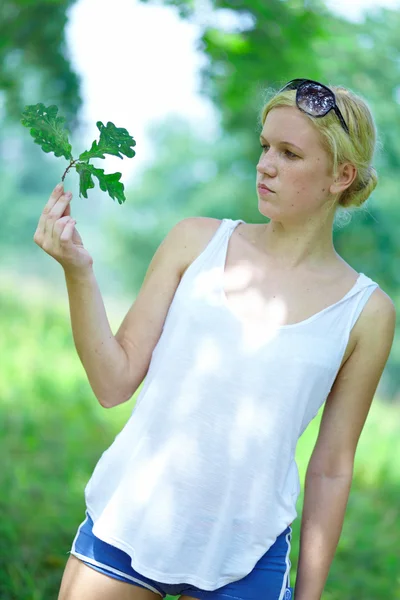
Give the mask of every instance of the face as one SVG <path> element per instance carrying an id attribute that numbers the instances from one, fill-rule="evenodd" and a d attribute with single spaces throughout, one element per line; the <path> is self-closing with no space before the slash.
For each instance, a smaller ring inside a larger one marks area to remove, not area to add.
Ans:
<path id="1" fill-rule="evenodd" d="M 281 221 L 304 219 L 321 212 L 334 199 L 332 189 L 334 178 L 331 172 L 331 159 L 321 144 L 318 132 L 307 117 L 296 107 L 278 107 L 270 110 L 263 127 L 260 142 L 263 147 L 257 167 L 257 185 L 264 184 L 274 192 L 265 194 L 257 188 L 260 213 L 271 219 Z"/>

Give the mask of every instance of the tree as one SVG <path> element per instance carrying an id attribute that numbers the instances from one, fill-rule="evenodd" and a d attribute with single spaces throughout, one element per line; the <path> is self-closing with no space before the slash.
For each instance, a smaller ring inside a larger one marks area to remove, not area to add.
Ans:
<path id="1" fill-rule="evenodd" d="M 17 120 L 25 105 L 41 101 L 57 104 L 70 122 L 74 121 L 81 103 L 78 77 L 72 69 L 66 53 L 65 28 L 68 19 L 67 11 L 76 0 L 3 0 L 0 4 L 0 90 L 3 95 L 6 115 Z"/>

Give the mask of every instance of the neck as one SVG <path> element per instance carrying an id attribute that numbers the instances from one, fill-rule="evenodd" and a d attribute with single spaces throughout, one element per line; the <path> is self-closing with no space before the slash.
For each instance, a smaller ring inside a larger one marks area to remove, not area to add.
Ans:
<path id="1" fill-rule="evenodd" d="M 292 270 L 308 269 L 315 270 L 337 263 L 340 258 L 336 252 L 333 242 L 333 216 L 331 220 L 327 218 L 323 224 L 320 219 L 308 218 L 306 222 L 295 222 L 287 223 L 272 221 L 266 224 L 260 236 L 260 241 L 271 260 L 279 269 Z"/>

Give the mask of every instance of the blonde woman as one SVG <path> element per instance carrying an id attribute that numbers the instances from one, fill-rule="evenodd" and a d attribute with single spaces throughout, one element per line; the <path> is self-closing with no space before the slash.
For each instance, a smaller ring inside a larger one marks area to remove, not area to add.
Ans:
<path id="1" fill-rule="evenodd" d="M 85 489 L 86 517 L 77 530 L 62 580 L 59 600 L 153 600 L 170 594 L 184 600 L 287 600 L 294 596 L 290 580 L 291 529 L 300 488 L 295 454 L 298 439 L 325 402 L 319 433 L 306 473 L 295 600 L 320 600 L 341 533 L 351 482 L 357 444 L 392 344 L 395 321 L 394 303 L 376 283 L 343 260 L 333 247 L 332 228 L 337 207 L 361 206 L 375 188 L 378 179 L 372 165 L 376 136 L 373 119 L 366 103 L 350 90 L 304 79 L 292 80 L 269 101 L 261 113 L 261 155 L 255 171 L 259 211 L 267 220 L 262 224 L 199 217 L 183 219 L 169 233 L 154 255 L 138 296 L 115 335 L 111 331 L 93 271 L 93 261 L 74 226 L 70 211 L 70 197 L 60 188 L 54 189 L 39 222 L 34 241 L 59 262 L 65 271 L 75 345 L 94 392 L 102 406 L 109 408 L 128 401 L 145 380 L 130 419 L 99 461 Z"/>

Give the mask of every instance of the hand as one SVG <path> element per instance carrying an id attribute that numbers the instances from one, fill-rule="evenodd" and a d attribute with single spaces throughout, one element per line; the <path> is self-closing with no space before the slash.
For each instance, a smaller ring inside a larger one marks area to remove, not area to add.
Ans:
<path id="1" fill-rule="evenodd" d="M 72 197 L 72 193 L 65 193 L 61 183 L 53 191 L 40 217 L 38 225 L 33 238 L 34 242 L 61 264 L 65 272 L 84 273 L 93 266 L 93 259 L 84 247 L 81 237 L 75 227 L 75 221 L 71 218 L 70 203 Z"/>

